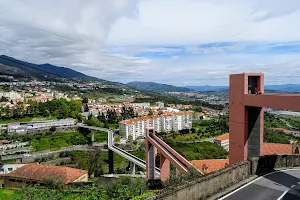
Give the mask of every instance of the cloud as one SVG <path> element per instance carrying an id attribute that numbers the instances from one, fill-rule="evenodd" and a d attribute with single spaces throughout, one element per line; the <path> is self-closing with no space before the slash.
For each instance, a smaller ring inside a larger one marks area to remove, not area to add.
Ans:
<path id="1" fill-rule="evenodd" d="M 150 1 L 143 1 L 138 5 L 139 13 L 138 19 L 134 19 L 122 18 L 113 25 L 112 30 L 109 35 L 109 43 L 128 46 L 137 45 L 192 45 L 204 43 L 247 41 L 266 41 L 270 42 L 281 41 L 291 41 L 300 40 L 300 19 L 300 14 L 299 10 L 300 6 L 300 1 L 296 0 L 268 0 L 264 1 L 258 0 L 230 0 L 226 1 L 212 0 L 208 1 L 202 0 L 152 0 Z"/>
<path id="2" fill-rule="evenodd" d="M 291 80 L 300 83 L 295 74 L 299 74 L 300 32 L 300 5 L 299 0 L 230 0 L 226 1 L 214 0 L 91 0 L 50 0 L 0 0 L 0 53 L 34 63 L 48 63 L 72 68 L 93 76 L 114 81 L 127 82 L 135 80 L 144 81 L 153 81 L 179 85 L 187 85 L 210 84 L 215 85 L 228 84 L 228 74 L 249 71 L 260 71 L 266 73 L 266 81 L 270 83 L 285 83 Z"/>
<path id="3" fill-rule="evenodd" d="M 290 1 L 282 0 L 266 0 L 258 2 L 257 2 L 254 7 L 253 16 L 252 16 L 254 20 L 259 21 L 267 20 L 273 18 L 284 16 L 292 14 L 296 12 L 300 9 L 300 1 L 296 0 L 288 0 Z"/>
<path id="4" fill-rule="evenodd" d="M 47 1 L 31 0 L 18 0 L 14 1 L 4 0 L 0 0 L 0 53 L 35 63 L 49 63 L 73 68 L 89 74 L 104 78 L 113 79 L 114 74 L 120 71 L 126 75 L 125 67 L 128 73 L 142 64 L 146 59 L 133 58 L 126 56 L 109 54 L 105 43 L 112 25 L 119 19 L 123 17 L 131 18 L 135 18 L 137 13 L 137 0 L 111 0 L 107 1 L 103 0 L 92 0 L 88 1 L 78 0 L 66 0 L 62 1 L 56 0 Z"/>

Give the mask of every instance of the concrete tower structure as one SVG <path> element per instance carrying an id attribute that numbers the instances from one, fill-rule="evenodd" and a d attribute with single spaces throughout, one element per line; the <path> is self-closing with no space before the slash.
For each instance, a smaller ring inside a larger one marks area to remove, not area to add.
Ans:
<path id="1" fill-rule="evenodd" d="M 229 118 L 229 130 L 230 134 L 229 139 L 229 158 L 230 164 L 245 160 L 249 157 L 257 157 L 261 155 L 261 147 L 263 143 L 264 123 L 264 107 L 291 110 L 300 110 L 300 95 L 286 94 L 264 94 L 264 73 L 244 73 L 242 74 L 234 74 L 230 75 L 230 87 Z"/>

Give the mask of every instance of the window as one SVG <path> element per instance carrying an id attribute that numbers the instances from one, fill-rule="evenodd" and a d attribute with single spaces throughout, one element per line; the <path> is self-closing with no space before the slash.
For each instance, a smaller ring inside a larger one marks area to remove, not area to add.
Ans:
<path id="1" fill-rule="evenodd" d="M 12 168 L 8 168 L 8 172 L 9 170 L 10 172 L 14 169 Z"/>

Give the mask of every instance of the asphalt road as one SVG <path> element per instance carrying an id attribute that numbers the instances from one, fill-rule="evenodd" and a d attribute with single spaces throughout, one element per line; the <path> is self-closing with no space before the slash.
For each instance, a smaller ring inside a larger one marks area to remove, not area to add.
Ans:
<path id="1" fill-rule="evenodd" d="M 241 187 L 218 200 L 300 200 L 300 168 L 296 169 L 293 169 L 274 172 L 258 178 Z"/>

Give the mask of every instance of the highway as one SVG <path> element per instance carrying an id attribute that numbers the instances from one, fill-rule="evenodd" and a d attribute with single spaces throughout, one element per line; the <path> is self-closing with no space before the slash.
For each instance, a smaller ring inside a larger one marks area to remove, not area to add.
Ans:
<path id="1" fill-rule="evenodd" d="M 294 169 L 290 169 L 279 171 L 273 172 L 266 175 L 260 177 L 250 182 L 234 191 L 223 197 L 218 200 L 296 200 L 300 200 L 300 168 L 296 168 Z"/>

